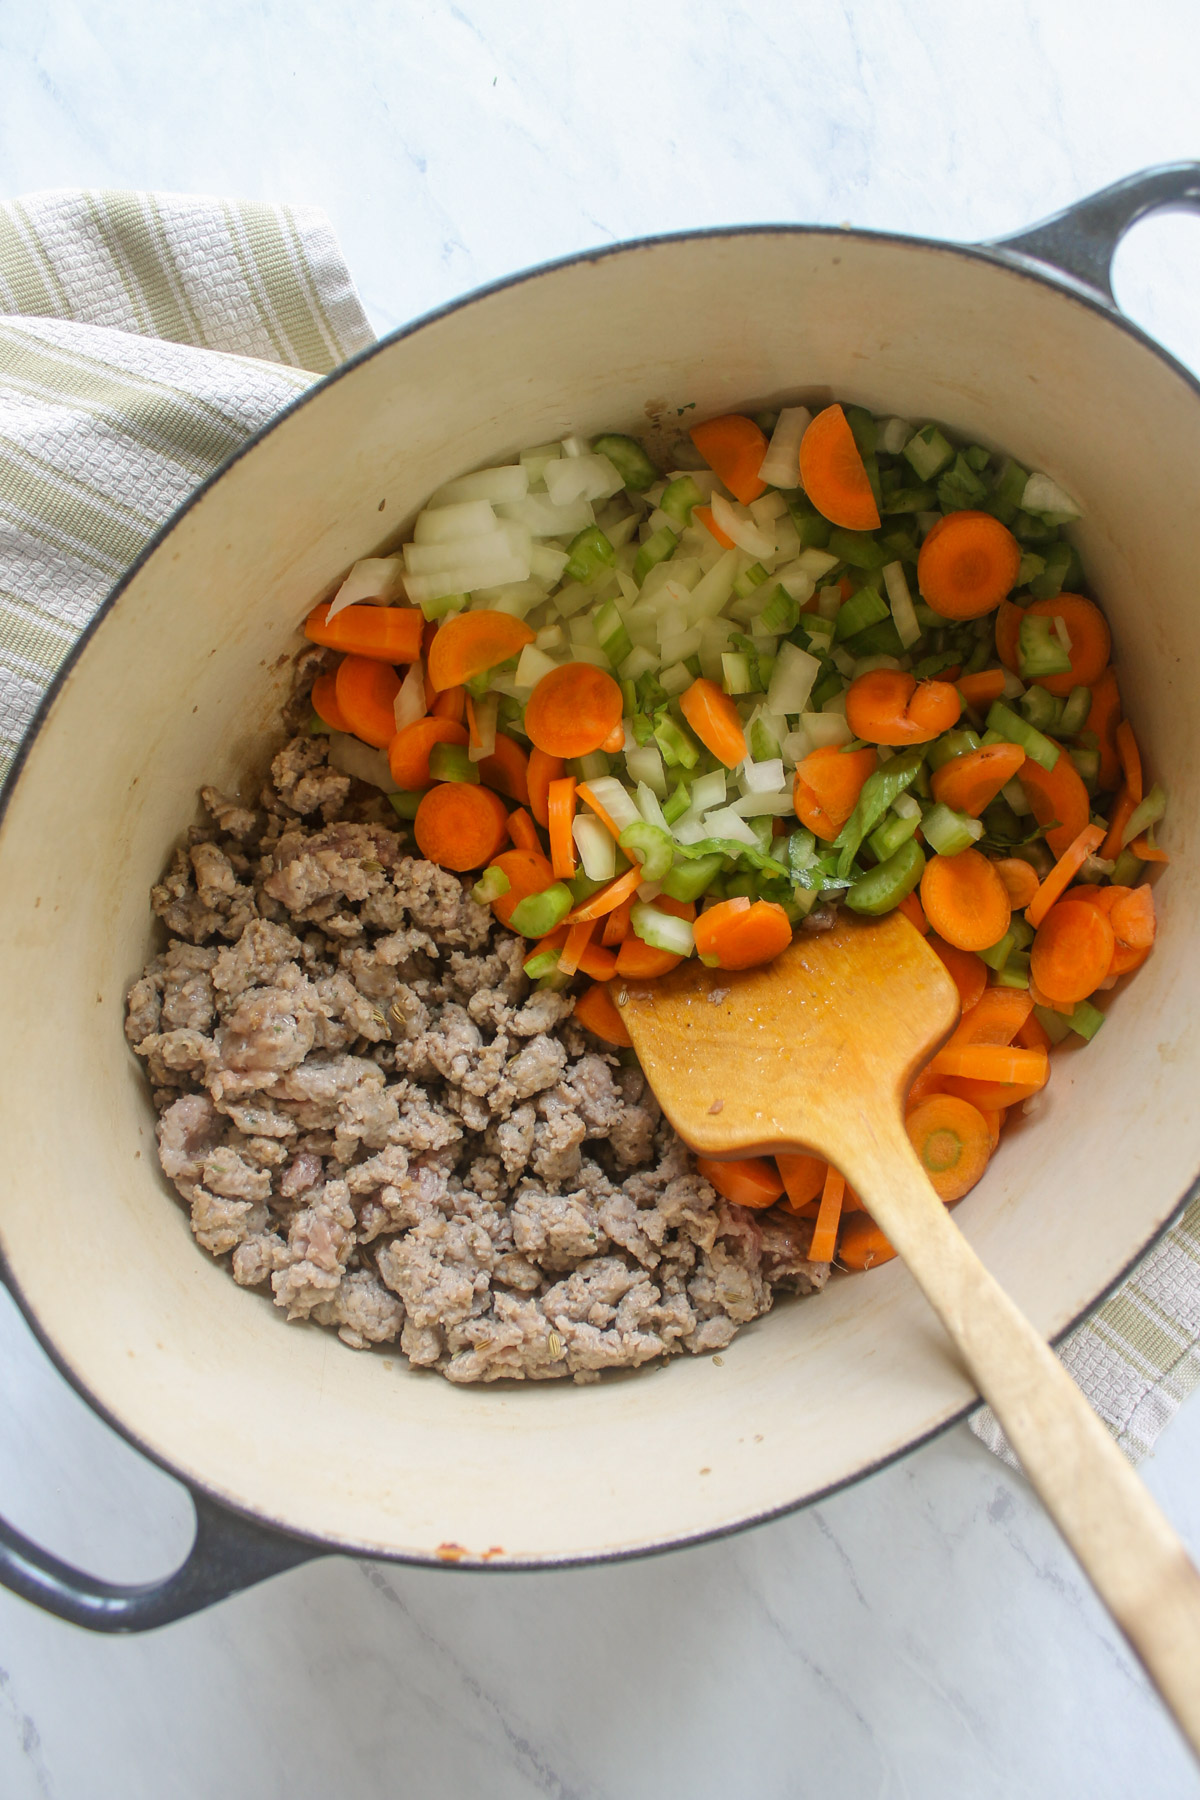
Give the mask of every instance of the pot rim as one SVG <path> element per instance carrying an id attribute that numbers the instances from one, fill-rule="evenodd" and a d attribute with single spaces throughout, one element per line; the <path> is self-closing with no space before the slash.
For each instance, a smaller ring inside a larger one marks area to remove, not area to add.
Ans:
<path id="1" fill-rule="evenodd" d="M 130 583 L 188 513 L 228 471 L 288 419 L 335 384 L 393 346 L 480 301 L 566 269 L 660 246 L 751 237 L 808 237 L 862 241 L 960 257 L 1051 289 L 1065 300 L 1097 314 L 1157 358 L 1200 399 L 1200 378 L 1119 308 L 1066 271 L 1002 244 L 961 243 L 907 233 L 848 226 L 764 222 L 755 224 L 714 226 L 643 235 L 538 263 L 472 289 L 388 333 L 315 380 L 258 428 L 187 495 L 150 537 L 96 609 L 47 688 L 23 736 L 0 792 L 0 846 L 9 803 L 32 749 L 77 662 Z M 449 1560 L 434 1553 L 384 1549 L 327 1533 L 302 1532 L 193 1476 L 186 1475 L 108 1410 L 63 1358 L 34 1311 L 0 1247 L 0 1277 L 32 1333 L 57 1370 L 97 1417 L 143 1457 L 185 1488 L 194 1501 L 203 1500 L 238 1519 L 251 1521 L 317 1554 L 357 1555 L 408 1566 L 507 1572 L 583 1567 L 629 1561 L 717 1541 L 814 1506 L 874 1475 L 949 1432 L 985 1404 L 980 1397 L 959 1406 L 928 1430 L 813 1493 L 711 1528 L 629 1547 L 542 1557 Z M 1107 1301 L 1200 1193 L 1200 1170 L 1167 1216 L 1098 1294 L 1047 1341 L 1056 1347 Z"/>

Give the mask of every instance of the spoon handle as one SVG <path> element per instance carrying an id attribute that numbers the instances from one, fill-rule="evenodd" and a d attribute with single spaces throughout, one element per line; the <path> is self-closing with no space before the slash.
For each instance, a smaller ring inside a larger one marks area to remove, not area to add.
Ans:
<path id="1" fill-rule="evenodd" d="M 1119 1624 L 1186 1738 L 1200 1757 L 1200 1577 L 1179 1537 L 1056 1356 L 979 1260 L 935 1194 L 898 1119 L 893 1133 L 876 1117 L 874 1130 L 843 1150 L 844 1173 L 913 1275 L 953 1340 L 975 1385 L 994 1410 L 1029 1480 L 1113 1618 Z"/>

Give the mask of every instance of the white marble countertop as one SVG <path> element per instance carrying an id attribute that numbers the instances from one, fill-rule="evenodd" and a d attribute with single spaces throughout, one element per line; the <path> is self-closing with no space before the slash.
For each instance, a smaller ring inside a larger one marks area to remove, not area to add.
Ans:
<path id="1" fill-rule="evenodd" d="M 250 1796 L 620 1800 L 741 1794 L 1050 1800 L 1200 1793 L 1193 1764 L 1026 1487 L 959 1428 L 891 1469 L 814 1509 L 730 1541 L 651 1561 L 541 1576 L 432 1573 L 331 1558 L 137 1641 L 93 1639 L 0 1594 L 0 1793 L 8 1800 L 250 1800 Z M 1132 9 L 1119 0 L 1071 0 L 980 9 L 945 0 L 766 0 L 742 10 L 706 0 L 612 0 L 601 12 L 535 0 L 362 0 L 352 9 L 214 0 L 207 4 L 9 0 L 0 17 L 0 192 L 76 184 L 200 190 L 324 205 L 380 331 L 484 281 L 551 256 L 645 232 L 732 221 L 810 218 L 971 239 L 1011 231 L 1136 168 L 1198 154 L 1191 0 Z M 55 1374 L 7 1299 L 0 1298 L 0 1510 L 61 1554 L 116 1580 L 151 1578 L 176 1564 L 191 1538 L 187 1497 L 99 1424 Z M 1200 368 L 1200 235 L 1193 220 L 1144 224 L 1118 258 L 1118 297 L 1140 321 Z M 1194 1550 L 1200 1551 L 1200 1398 L 1173 1422 L 1144 1474 Z"/>

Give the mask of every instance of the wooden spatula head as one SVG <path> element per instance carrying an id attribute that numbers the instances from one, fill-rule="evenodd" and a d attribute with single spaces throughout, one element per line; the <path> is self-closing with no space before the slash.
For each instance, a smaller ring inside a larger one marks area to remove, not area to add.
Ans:
<path id="1" fill-rule="evenodd" d="M 951 1031 L 959 1015 L 958 992 L 944 965 L 906 918 L 896 912 L 876 921 L 843 915 L 828 933 L 799 933 L 789 948 L 770 965 L 742 972 L 711 970 L 692 958 L 656 981 L 613 981 L 611 989 L 647 1077 L 670 1122 L 694 1151 L 711 1156 L 746 1155 L 793 1147 L 810 1149 L 840 1165 L 848 1134 L 873 1133 L 872 1114 L 893 1122 L 913 1074 Z"/>

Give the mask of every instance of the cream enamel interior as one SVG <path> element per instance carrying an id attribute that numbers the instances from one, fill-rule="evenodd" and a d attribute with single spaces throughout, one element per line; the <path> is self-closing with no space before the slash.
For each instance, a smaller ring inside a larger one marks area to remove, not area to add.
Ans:
<path id="1" fill-rule="evenodd" d="M 637 426 L 649 401 L 714 410 L 826 389 L 881 409 L 939 418 L 1054 474 L 1086 507 L 1080 546 L 1114 626 L 1123 686 L 1151 768 L 1170 783 L 1172 814 L 1160 945 L 1084 1058 L 1059 1058 L 1044 1114 L 1017 1131 L 956 1216 L 990 1267 L 1042 1330 L 1057 1332 L 1105 1289 L 1177 1208 L 1200 1167 L 1196 961 L 1187 951 L 1198 876 L 1192 829 L 1200 764 L 1200 711 L 1189 694 L 1200 659 L 1192 529 L 1200 402 L 1180 373 L 1087 306 L 1030 278 L 933 246 L 834 234 L 767 231 L 643 245 L 543 273 L 475 300 L 386 346 L 303 403 L 189 509 L 120 595 L 61 690 L 19 776 L 0 835 L 0 935 L 7 1024 L 0 1241 L 24 1303 L 70 1372 L 115 1421 L 172 1468 L 256 1514 L 347 1547 L 426 1558 L 447 1542 L 530 1561 L 620 1553 L 728 1528 L 850 1479 L 934 1429 L 970 1397 L 933 1319 L 898 1263 L 776 1311 L 740 1334 L 721 1361 L 687 1359 L 600 1384 L 457 1389 L 386 1354 L 355 1354 L 318 1329 L 293 1327 L 198 1250 L 156 1162 L 149 1097 L 121 1032 L 123 994 L 152 943 L 146 896 L 206 779 L 250 793 L 304 610 L 354 557 L 372 553 L 445 477 L 565 431 Z"/>

